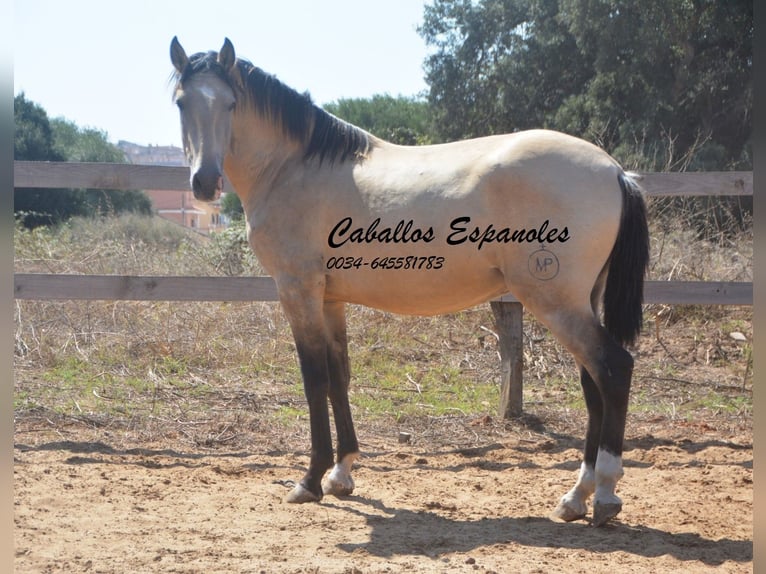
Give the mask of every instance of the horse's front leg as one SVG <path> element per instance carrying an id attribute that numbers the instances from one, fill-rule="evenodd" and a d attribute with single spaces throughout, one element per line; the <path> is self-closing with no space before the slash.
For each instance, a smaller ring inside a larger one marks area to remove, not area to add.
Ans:
<path id="1" fill-rule="evenodd" d="M 328 366 L 328 341 L 322 310 L 322 302 L 304 294 L 293 297 L 291 292 L 287 295 L 280 293 L 280 298 L 292 329 L 298 355 L 310 417 L 311 447 L 311 456 L 308 469 L 303 478 L 287 496 L 286 501 L 293 503 L 313 502 L 321 500 L 323 493 L 321 484 L 324 474 L 333 465 L 333 455 L 328 406 L 327 402 L 328 398 L 330 376 Z"/>
<path id="2" fill-rule="evenodd" d="M 333 410 L 337 436 L 337 463 L 322 485 L 324 493 L 339 496 L 346 496 L 352 493 L 355 485 L 351 473 L 352 466 L 359 454 L 358 443 L 352 419 L 348 395 L 350 376 L 345 315 L 345 305 L 339 302 L 325 303 L 324 309 L 325 323 L 328 334 L 328 353 L 327 357 L 330 381 L 329 395 Z"/>
<path id="3" fill-rule="evenodd" d="M 290 493 L 286 500 L 293 503 L 312 502 L 321 500 L 323 494 L 321 483 L 324 474 L 333 465 L 333 456 L 328 407 L 327 403 L 329 383 L 326 355 L 326 346 L 322 340 L 306 341 L 307 336 L 295 336 L 304 386 L 304 390 L 309 409 L 311 440 L 311 454 L 309 466 L 303 478 Z"/>

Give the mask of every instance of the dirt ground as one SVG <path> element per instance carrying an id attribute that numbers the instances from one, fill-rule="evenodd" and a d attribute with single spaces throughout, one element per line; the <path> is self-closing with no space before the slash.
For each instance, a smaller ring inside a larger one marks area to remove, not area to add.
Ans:
<path id="1" fill-rule="evenodd" d="M 578 573 L 617 572 L 752 572 L 753 458 L 751 429 L 734 424 L 669 422 L 661 417 L 634 421 L 629 425 L 625 453 L 625 475 L 617 490 L 624 502 L 622 515 L 601 529 L 582 521 L 568 524 L 550 519 L 549 514 L 576 478 L 582 441 L 578 433 L 552 432 L 534 417 L 505 423 L 486 417 L 472 420 L 458 417 L 436 428 L 419 428 L 409 443 L 399 444 L 396 428 L 360 428 L 363 456 L 355 468 L 356 492 L 349 498 L 326 497 L 320 504 L 288 505 L 282 500 L 307 464 L 305 435 L 255 443 L 247 450 L 202 449 L 171 443 L 136 446 L 107 430 L 28 417 L 17 421 L 15 456 L 15 572 L 343 573 L 414 572 Z"/>

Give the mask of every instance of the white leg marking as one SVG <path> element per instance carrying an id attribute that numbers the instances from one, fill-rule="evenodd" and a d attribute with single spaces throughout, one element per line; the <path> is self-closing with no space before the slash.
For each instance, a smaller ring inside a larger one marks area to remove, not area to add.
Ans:
<path id="1" fill-rule="evenodd" d="M 602 526 L 622 510 L 622 500 L 615 494 L 616 484 L 623 475 L 622 458 L 600 449 L 598 453 L 596 465 L 596 485 L 594 501 L 593 526 Z"/>
<path id="2" fill-rule="evenodd" d="M 602 449 L 599 449 L 595 470 L 596 478 L 596 482 L 594 503 L 601 504 L 621 504 L 621 499 L 615 495 L 616 484 L 623 475 L 622 460 L 620 456 L 616 456 Z"/>
<path id="3" fill-rule="evenodd" d="M 578 479 L 574 487 L 566 494 L 561 499 L 558 506 L 554 512 L 554 516 L 565 521 L 573 521 L 584 517 L 587 513 L 587 500 L 593 493 L 596 487 L 595 470 L 584 462 L 581 465 Z"/>
<path id="4" fill-rule="evenodd" d="M 348 496 L 353 492 L 355 485 L 351 473 L 352 466 L 354 462 L 358 457 L 360 453 L 353 453 L 345 456 L 340 462 L 336 464 L 331 472 L 325 479 L 322 486 L 324 494 L 331 494 L 337 496 Z"/>

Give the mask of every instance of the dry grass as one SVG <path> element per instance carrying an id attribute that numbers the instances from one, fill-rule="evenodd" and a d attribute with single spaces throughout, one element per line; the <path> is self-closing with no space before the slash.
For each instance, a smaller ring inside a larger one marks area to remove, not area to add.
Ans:
<path id="1" fill-rule="evenodd" d="M 95 440 L 110 440 L 134 445 L 152 442 L 208 448 L 241 448 L 264 439 L 277 448 L 306 448 L 308 424 L 291 333 L 279 306 L 272 303 L 211 303 L 71 301 L 15 301 L 15 407 L 17 432 L 53 432 L 66 436 L 68 428 L 91 429 Z M 350 307 L 348 320 L 352 369 L 352 402 L 356 419 L 370 432 L 419 429 L 420 434 L 467 445 L 477 437 L 474 421 L 491 428 L 498 404 L 498 359 L 492 315 L 487 305 L 459 313 L 433 318 L 400 317 L 360 307 Z M 632 406 L 634 424 L 660 419 L 684 425 L 695 421 L 735 428 L 752 425 L 752 308 L 651 305 L 645 310 L 646 331 L 636 348 L 637 365 Z M 59 230 L 16 231 L 15 269 L 21 272 L 208 275 L 261 273 L 236 231 L 211 241 L 154 218 L 127 217 L 104 222 L 77 220 Z M 584 412 L 573 360 L 532 317 L 526 315 L 524 345 L 525 419 L 513 423 L 581 436 Z M 690 232 L 673 232 L 655 224 L 652 235 L 652 279 L 752 280 L 752 239 L 745 232 L 726 243 L 704 240 Z M 744 334 L 745 342 L 731 338 L 734 332 Z"/>

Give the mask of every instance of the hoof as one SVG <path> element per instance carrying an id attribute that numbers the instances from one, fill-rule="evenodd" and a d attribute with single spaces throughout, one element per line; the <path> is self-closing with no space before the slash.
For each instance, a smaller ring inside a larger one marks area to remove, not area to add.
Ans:
<path id="1" fill-rule="evenodd" d="M 570 522 L 585 518 L 587 511 L 587 507 L 583 508 L 576 508 L 563 500 L 562 500 L 553 512 L 552 516 L 563 521 Z"/>
<path id="2" fill-rule="evenodd" d="M 343 457 L 343 460 L 338 462 L 330 473 L 325 479 L 322 484 L 323 492 L 326 495 L 330 494 L 339 497 L 351 495 L 355 488 L 355 484 L 351 475 L 351 471 L 354 460 L 358 457 L 358 453 L 351 453 Z"/>
<path id="3" fill-rule="evenodd" d="M 353 480 L 349 478 L 348 482 L 338 480 L 328 477 L 322 484 L 324 495 L 333 495 L 337 497 L 350 496 L 353 492 L 355 486 Z"/>
<path id="4" fill-rule="evenodd" d="M 297 484 L 287 496 L 284 500 L 289 503 L 296 503 L 319 502 L 322 497 L 318 496 L 307 489 L 300 484 Z"/>
<path id="5" fill-rule="evenodd" d="M 622 503 L 595 503 L 594 506 L 593 520 L 592 525 L 598 527 L 604 525 L 621 511 L 622 507 Z"/>

